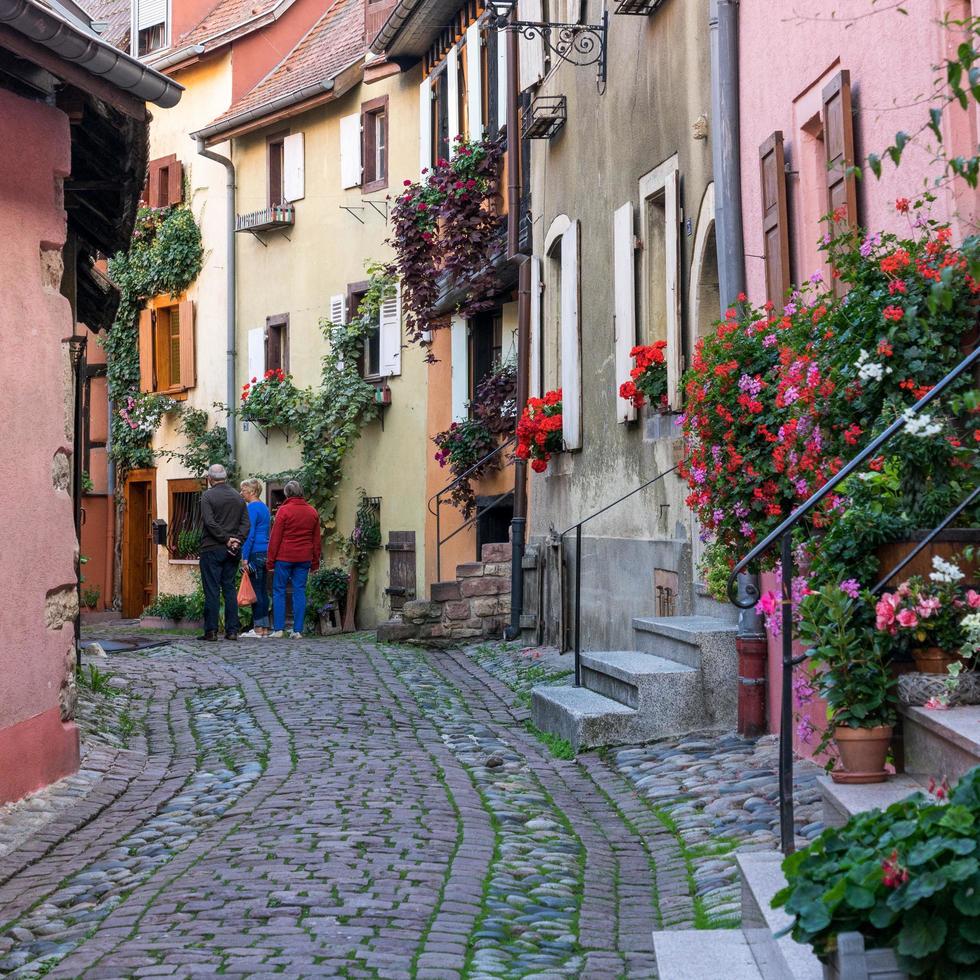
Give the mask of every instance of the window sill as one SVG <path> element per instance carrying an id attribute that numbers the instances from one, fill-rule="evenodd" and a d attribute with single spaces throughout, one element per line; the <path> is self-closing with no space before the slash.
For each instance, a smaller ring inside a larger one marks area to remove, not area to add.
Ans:
<path id="1" fill-rule="evenodd" d="M 179 389 L 161 389 L 155 390 L 151 393 L 170 398 L 176 401 L 187 401 L 189 389 L 181 388 Z"/>
<path id="2" fill-rule="evenodd" d="M 376 192 L 388 188 L 388 181 L 386 176 L 384 179 L 376 180 L 365 183 L 361 186 L 361 190 L 362 196 L 367 194 Z"/>

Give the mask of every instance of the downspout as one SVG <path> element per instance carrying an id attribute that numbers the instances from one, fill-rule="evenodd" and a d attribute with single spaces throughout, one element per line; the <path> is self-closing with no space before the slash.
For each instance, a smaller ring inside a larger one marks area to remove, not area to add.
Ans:
<path id="1" fill-rule="evenodd" d="M 511 29 L 505 32 L 508 47 L 507 70 L 507 119 L 508 189 L 508 258 L 519 263 L 518 302 L 518 349 L 516 391 L 518 411 L 522 410 L 527 401 L 529 389 L 530 295 L 531 266 L 529 257 L 520 252 L 521 199 L 520 194 L 521 164 L 521 146 L 518 119 L 519 79 L 519 58 L 518 31 Z M 511 621 L 504 631 L 505 640 L 514 640 L 519 637 L 524 590 L 523 560 L 525 551 L 527 503 L 527 465 L 525 460 L 515 459 L 514 509 L 511 525 L 512 556 L 511 563 Z"/>
<path id="2" fill-rule="evenodd" d="M 236 422 L 232 412 L 236 403 L 236 287 L 235 205 L 235 169 L 232 160 L 206 148 L 204 138 L 199 136 L 197 140 L 198 154 L 225 166 L 227 179 L 226 186 L 227 209 L 226 224 L 226 248 L 227 252 L 226 271 L 226 337 L 227 341 L 226 364 L 226 395 L 229 412 L 226 424 L 226 429 L 232 468 L 237 460 L 236 445 Z"/>

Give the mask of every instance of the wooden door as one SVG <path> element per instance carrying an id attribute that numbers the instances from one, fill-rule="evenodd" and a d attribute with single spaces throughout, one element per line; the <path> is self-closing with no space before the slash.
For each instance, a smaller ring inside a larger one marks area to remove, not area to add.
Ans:
<path id="1" fill-rule="evenodd" d="M 139 470 L 130 474 L 126 481 L 124 523 L 122 584 L 122 613 L 125 618 L 136 618 L 152 602 L 156 594 L 156 547 L 152 539 L 152 522 L 154 518 L 155 488 L 155 473 L 151 470 Z"/>
<path id="2" fill-rule="evenodd" d="M 392 612 L 401 609 L 406 602 L 416 597 L 416 541 L 415 531 L 389 531 L 389 542 L 385 547 L 389 554 L 389 586 L 385 592 L 389 596 Z"/>

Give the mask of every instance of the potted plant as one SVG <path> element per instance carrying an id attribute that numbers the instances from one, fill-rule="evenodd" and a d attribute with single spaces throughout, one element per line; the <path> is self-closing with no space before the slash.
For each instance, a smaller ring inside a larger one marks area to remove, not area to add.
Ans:
<path id="1" fill-rule="evenodd" d="M 243 420 L 250 421 L 260 426 L 276 426 L 288 431 L 299 420 L 299 416 L 304 413 L 306 407 L 302 393 L 296 388 L 291 375 L 285 373 L 280 369 L 269 369 L 260 380 L 254 377 L 242 387 L 240 413 Z"/>
<path id="2" fill-rule="evenodd" d="M 307 630 L 315 630 L 323 636 L 339 632 L 342 627 L 342 611 L 345 607 L 348 588 L 348 572 L 338 566 L 320 568 L 309 576 L 307 587 Z"/>
<path id="3" fill-rule="evenodd" d="M 666 341 L 657 341 L 650 345 L 637 345 L 630 350 L 630 357 L 636 362 L 630 373 L 630 380 L 624 382 L 620 385 L 619 392 L 620 397 L 631 402 L 634 407 L 638 409 L 648 402 L 656 412 L 668 411 L 667 388 Z"/>
<path id="4" fill-rule="evenodd" d="M 773 907 L 783 907 L 795 918 L 788 930 L 797 942 L 810 945 L 825 964 L 825 978 L 839 977 L 840 937 L 859 932 L 872 956 L 891 961 L 891 976 L 910 975 L 944 980 L 978 977 L 980 970 L 980 766 L 965 774 L 951 794 L 944 785 L 933 789 L 933 798 L 919 793 L 882 811 L 875 809 L 855 815 L 843 827 L 827 829 L 808 846 L 787 857 L 783 864 L 788 884 L 773 898 Z"/>
<path id="5" fill-rule="evenodd" d="M 859 584 L 852 579 L 806 594 L 800 605 L 799 636 L 809 648 L 810 661 L 815 669 L 815 682 L 828 707 L 829 725 L 824 734 L 821 749 L 832 740 L 838 752 L 840 765 L 830 773 L 835 782 L 862 783 L 880 782 L 888 778 L 884 766 L 891 740 L 895 716 L 893 683 L 883 656 L 886 644 L 872 623 L 870 601 L 861 595 Z"/>
<path id="6" fill-rule="evenodd" d="M 929 581 L 915 575 L 901 583 L 895 591 L 882 594 L 876 606 L 876 628 L 888 636 L 905 638 L 913 644 L 912 653 L 919 673 L 945 675 L 950 665 L 962 659 L 967 637 L 962 623 L 968 608 L 980 606 L 980 595 L 973 591 L 966 593 L 959 583 L 965 576 L 958 566 L 934 555 Z"/>
<path id="7" fill-rule="evenodd" d="M 547 392 L 543 398 L 530 398 L 517 424 L 518 442 L 516 452 L 517 457 L 524 460 L 531 459 L 531 468 L 536 472 L 544 472 L 552 455 L 562 451 L 564 447 L 562 432 L 562 390 L 558 389 Z"/>

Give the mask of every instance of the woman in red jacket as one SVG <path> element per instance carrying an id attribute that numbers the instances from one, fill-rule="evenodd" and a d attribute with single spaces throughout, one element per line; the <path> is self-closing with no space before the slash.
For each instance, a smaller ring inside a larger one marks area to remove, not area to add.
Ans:
<path id="1" fill-rule="evenodd" d="M 269 638 L 284 637 L 287 583 L 292 583 L 293 628 L 290 637 L 300 639 L 303 630 L 306 606 L 306 585 L 310 571 L 318 569 L 321 553 L 320 521 L 318 511 L 305 501 L 302 488 L 296 480 L 285 483 L 285 500 L 276 513 L 269 544 L 267 562 L 273 570 L 273 631 Z"/>

